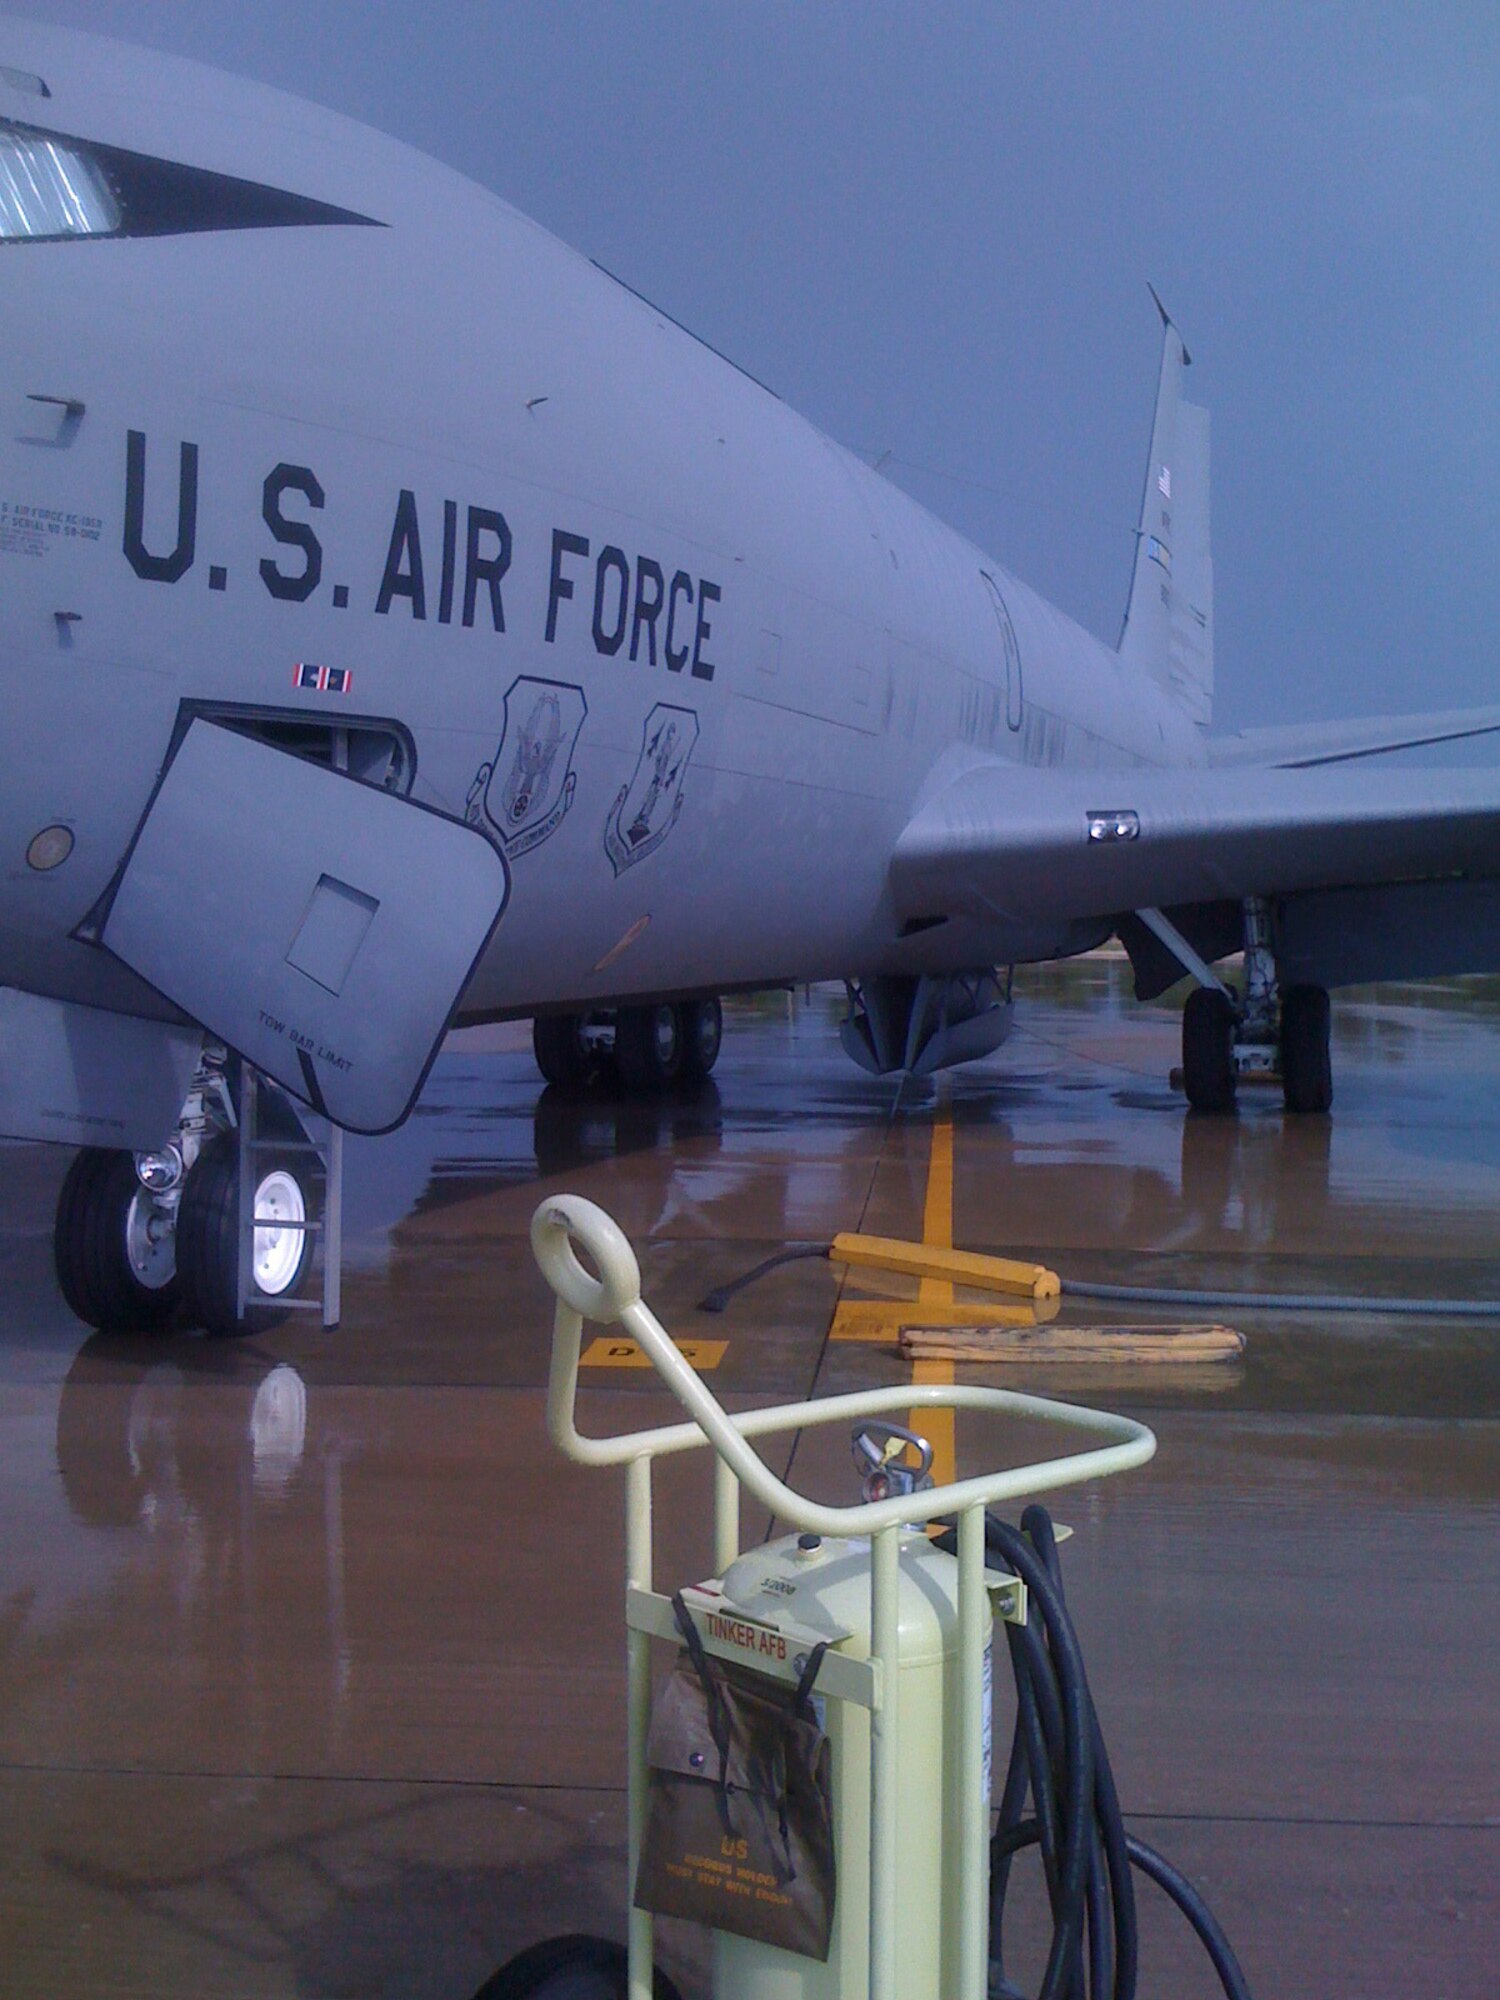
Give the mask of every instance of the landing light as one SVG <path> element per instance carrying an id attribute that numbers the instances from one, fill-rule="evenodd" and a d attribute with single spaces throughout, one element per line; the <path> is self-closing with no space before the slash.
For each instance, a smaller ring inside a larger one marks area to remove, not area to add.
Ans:
<path id="1" fill-rule="evenodd" d="M 1140 832 L 1139 814 L 1129 810 L 1092 812 L 1088 813 L 1088 839 L 1096 843 L 1113 843 L 1138 840 Z"/>
<path id="2" fill-rule="evenodd" d="M 167 1193 L 177 1186 L 182 1179 L 184 1168 L 182 1156 L 176 1145 L 172 1144 L 157 1153 L 136 1153 L 135 1158 L 136 1175 L 143 1187 L 155 1194 Z"/>

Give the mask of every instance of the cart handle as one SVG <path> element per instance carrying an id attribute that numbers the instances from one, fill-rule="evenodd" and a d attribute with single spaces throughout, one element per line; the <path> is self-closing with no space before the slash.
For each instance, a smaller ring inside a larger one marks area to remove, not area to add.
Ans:
<path id="1" fill-rule="evenodd" d="M 626 1237 L 608 1213 L 581 1196 L 550 1196 L 535 1211 L 530 1234 L 536 1260 L 557 1296 L 548 1395 L 548 1429 L 559 1449 L 578 1463 L 612 1466 L 710 1445 L 744 1488 L 770 1512 L 800 1531 L 836 1536 L 875 1534 L 896 1524 L 921 1524 L 943 1515 L 1118 1473 L 1149 1461 L 1157 1446 L 1150 1429 L 1125 1417 L 1015 1391 L 943 1384 L 899 1386 L 785 1405 L 730 1417 L 691 1368 L 641 1297 L 639 1265 Z M 922 1407 L 959 1408 L 1018 1414 L 1094 1434 L 1107 1441 L 1084 1450 L 907 1495 L 845 1507 L 822 1506 L 797 1493 L 773 1473 L 747 1440 L 766 1434 Z M 688 1422 L 604 1438 L 585 1437 L 576 1429 L 575 1416 L 583 1319 L 600 1324 L 621 1324 L 634 1338 L 692 1419 Z M 583 1248 L 597 1276 L 581 1263 L 575 1245 Z"/>

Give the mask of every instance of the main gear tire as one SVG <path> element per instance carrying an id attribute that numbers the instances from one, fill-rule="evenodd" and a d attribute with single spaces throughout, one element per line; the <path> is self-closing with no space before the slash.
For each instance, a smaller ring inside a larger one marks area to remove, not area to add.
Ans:
<path id="1" fill-rule="evenodd" d="M 277 1323 L 288 1316 L 288 1302 L 299 1294 L 312 1260 L 312 1231 L 299 1226 L 313 1217 L 312 1193 L 301 1156 L 267 1156 L 256 1168 L 254 1214 L 275 1219 L 255 1229 L 252 1253 L 253 1282 L 244 1316 L 238 1310 L 239 1213 L 239 1160 L 236 1134 L 222 1132 L 206 1144 L 186 1177 L 178 1216 L 177 1257 L 184 1302 L 193 1319 L 212 1335 L 229 1336 Z"/>
<path id="2" fill-rule="evenodd" d="M 1190 1107 L 1199 1113 L 1220 1116 L 1232 1114 L 1235 1109 L 1236 1083 L 1233 1052 L 1234 1012 L 1229 996 L 1217 988 L 1198 987 L 1188 996 L 1183 1016 L 1183 1084 Z"/>
<path id="3" fill-rule="evenodd" d="M 544 1079 L 550 1084 L 574 1088 L 586 1081 L 591 1065 L 591 1054 L 583 1038 L 584 1017 L 579 1013 L 536 1016 L 533 1021 L 533 1046 L 536 1063 Z"/>
<path id="4" fill-rule="evenodd" d="M 1280 1046 L 1284 1104 L 1287 1112 L 1298 1115 L 1327 1113 L 1332 1104 L 1331 1049 L 1331 1011 L 1328 993 L 1325 988 L 1309 985 L 1289 986 L 1282 995 Z"/>
<path id="5" fill-rule="evenodd" d="M 622 1007 L 617 1014 L 615 1034 L 615 1060 L 622 1088 L 628 1093 L 651 1094 L 669 1089 L 683 1077 L 685 1039 L 682 1008 L 663 1003 L 650 1006 Z"/>
<path id="6" fill-rule="evenodd" d="M 706 1081 L 718 1059 L 722 1043 L 723 1019 L 721 1003 L 717 996 L 685 1003 L 680 1008 L 683 1048 L 681 1076 L 685 1083 L 696 1085 Z"/>
<path id="7" fill-rule="evenodd" d="M 159 1330 L 174 1316 L 180 1293 L 171 1213 L 140 1183 L 130 1151 L 92 1147 L 81 1150 L 72 1162 L 59 1195 L 54 1224 L 54 1263 L 63 1298 L 78 1318 L 97 1329 L 140 1332 Z"/>

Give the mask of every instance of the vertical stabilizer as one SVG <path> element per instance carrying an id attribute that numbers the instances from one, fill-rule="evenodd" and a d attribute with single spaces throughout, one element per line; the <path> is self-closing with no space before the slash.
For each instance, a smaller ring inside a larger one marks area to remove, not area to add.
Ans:
<path id="1" fill-rule="evenodd" d="M 1132 581 L 1119 650 L 1123 660 L 1159 681 L 1193 722 L 1206 731 L 1211 721 L 1213 686 L 1213 620 L 1209 496 L 1209 412 L 1181 399 L 1182 378 L 1191 361 L 1179 333 L 1153 290 L 1163 322 L 1163 354 L 1147 473 L 1138 528 Z"/>

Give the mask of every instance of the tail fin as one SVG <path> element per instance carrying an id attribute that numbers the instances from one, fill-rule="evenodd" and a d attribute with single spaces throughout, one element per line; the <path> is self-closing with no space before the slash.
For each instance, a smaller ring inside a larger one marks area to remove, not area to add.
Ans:
<path id="1" fill-rule="evenodd" d="M 1209 412 L 1181 399 L 1182 375 L 1191 362 L 1179 333 L 1153 289 L 1164 332 L 1160 378 L 1130 592 L 1119 648 L 1121 658 L 1161 682 L 1192 721 L 1205 731 L 1211 723 L 1213 687 L 1213 620 L 1209 498 Z"/>

